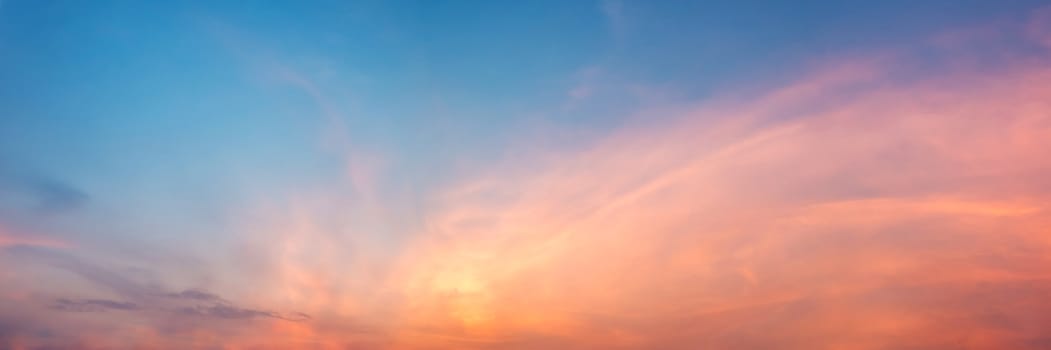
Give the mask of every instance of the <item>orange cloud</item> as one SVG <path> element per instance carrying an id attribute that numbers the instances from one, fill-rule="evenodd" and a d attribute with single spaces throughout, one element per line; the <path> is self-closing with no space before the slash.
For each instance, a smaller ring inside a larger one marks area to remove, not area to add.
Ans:
<path id="1" fill-rule="evenodd" d="M 473 180 L 435 193 L 420 228 L 403 248 L 393 248 L 374 238 L 377 226 L 362 223 L 360 214 L 382 206 L 347 202 L 330 193 L 316 193 L 288 208 L 277 208 L 253 235 L 266 234 L 264 250 L 276 265 L 266 272 L 275 286 L 258 298 L 259 303 L 281 303 L 317 316 L 311 323 L 273 323 L 271 340 L 288 347 L 452 348 L 861 348 L 941 347 L 1036 348 L 1049 343 L 1042 326 L 1051 320 L 1051 305 L 1043 298 L 1050 290 L 1051 245 L 1048 207 L 1051 191 L 1051 66 L 1044 56 L 1017 59 L 994 68 L 954 67 L 932 75 L 902 76 L 908 59 L 887 55 L 878 59 L 854 60 L 829 66 L 800 81 L 760 94 L 733 96 L 650 118 L 578 150 L 535 153 L 479 173 Z"/>
<path id="2" fill-rule="evenodd" d="M 628 128 L 583 150 L 517 161 L 443 195 L 390 283 L 405 295 L 397 337 L 406 347 L 469 348 L 810 348 L 826 346 L 849 348 L 954 347 L 1003 348 L 1039 347 L 1049 341 L 1041 325 L 1051 320 L 1051 305 L 1042 298 L 1050 289 L 1051 245 L 1048 207 L 1051 191 L 1051 65 L 1043 57 L 980 70 L 954 71 L 936 76 L 891 80 L 881 77 L 895 74 L 895 61 L 840 65 L 808 79 L 757 97 L 735 99 L 687 110 L 674 122 Z"/>

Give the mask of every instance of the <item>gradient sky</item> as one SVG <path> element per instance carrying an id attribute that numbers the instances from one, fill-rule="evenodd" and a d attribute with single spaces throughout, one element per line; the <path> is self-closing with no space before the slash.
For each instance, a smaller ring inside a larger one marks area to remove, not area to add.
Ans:
<path id="1" fill-rule="evenodd" d="M 1046 1 L 266 1 L 132 1 L 0 0 L 0 349 L 1041 349 L 1051 347 L 1051 5 Z"/>

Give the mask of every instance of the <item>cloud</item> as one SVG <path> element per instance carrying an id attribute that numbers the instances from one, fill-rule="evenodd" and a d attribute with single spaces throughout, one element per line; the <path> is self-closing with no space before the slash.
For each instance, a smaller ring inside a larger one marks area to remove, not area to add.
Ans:
<path id="1" fill-rule="evenodd" d="M 830 64 L 797 82 L 759 94 L 726 97 L 691 106 L 667 108 L 583 149 L 520 157 L 446 192 L 434 200 L 425 228 L 402 257 L 392 288 L 406 293 L 397 328 L 427 331 L 428 339 L 407 335 L 401 340 L 451 348 L 513 347 L 520 338 L 549 338 L 566 348 L 792 348 L 837 347 L 885 348 L 957 346 L 1031 348 L 1047 338 L 1037 325 L 1047 321 L 1051 305 L 1043 301 L 1051 276 L 1037 267 L 1051 263 L 1051 243 L 1046 238 L 1051 198 L 1051 162 L 1045 154 L 1051 145 L 1051 60 L 1045 55 L 1009 55 L 993 67 L 962 66 L 910 75 L 919 59 L 902 52 L 879 60 L 851 59 Z M 986 43 L 988 49 L 1006 49 L 997 43 Z"/>
<path id="2" fill-rule="evenodd" d="M 18 334 L 22 338 L 62 347 L 73 346 L 70 339 L 79 339 L 83 332 L 99 327 L 113 331 L 120 328 L 105 328 L 114 323 L 131 322 L 154 332 L 169 345 L 176 346 L 181 343 L 174 340 L 188 333 L 199 332 L 202 327 L 208 327 L 219 335 L 232 336 L 242 328 L 251 326 L 252 322 L 270 320 L 280 322 L 301 323 L 312 319 L 307 314 L 298 312 L 284 313 L 241 306 L 214 293 L 199 289 L 186 289 L 175 293 L 156 282 L 143 282 L 141 277 L 131 277 L 69 252 L 58 251 L 27 247 L 8 250 L 9 256 L 18 259 L 21 272 L 37 266 L 48 266 L 72 273 L 87 282 L 88 288 L 76 288 L 66 292 L 47 290 L 45 294 L 68 294 L 50 300 L 35 309 L 33 299 L 18 302 L 19 307 L 4 304 L 14 302 L 11 295 L 0 295 L 0 306 L 12 313 L 53 315 L 38 323 L 35 328 L 50 329 L 60 337 L 42 339 L 26 334 Z M 83 298 L 67 296 L 73 291 L 92 292 L 116 297 L 92 297 Z M 73 319 L 57 316 L 58 312 L 99 314 Z M 27 298 L 21 297 L 14 293 L 14 298 Z M 104 330 L 93 330 L 96 334 Z M 117 339 L 128 335 L 122 334 Z"/>
<path id="3" fill-rule="evenodd" d="M 309 320 L 310 316 L 303 313 L 296 312 L 285 315 L 276 312 L 243 308 L 237 307 L 224 303 L 218 303 L 209 305 L 200 305 L 181 308 L 177 311 L 182 314 L 203 317 L 209 317 L 225 319 L 238 319 L 271 318 L 289 321 L 298 322 Z"/>
<path id="4" fill-rule="evenodd" d="M 67 242 L 60 240 L 47 237 L 27 235 L 17 234 L 5 229 L 4 227 L 0 227 L 0 249 L 11 247 L 33 247 L 56 248 L 65 248 L 69 246 Z"/>
<path id="5" fill-rule="evenodd" d="M 165 295 L 171 298 L 192 300 L 208 302 L 226 302 L 222 298 L 214 294 L 202 291 L 190 289 L 175 293 L 169 293 Z"/>
<path id="6" fill-rule="evenodd" d="M 82 205 L 88 201 L 89 197 L 86 193 L 70 185 L 51 178 L 39 177 L 32 180 L 28 185 L 31 190 L 36 193 L 39 199 L 36 210 L 48 213 L 58 213 L 74 209 Z"/>
<path id="7" fill-rule="evenodd" d="M 0 205 L 12 206 L 21 209 L 23 214 L 33 213 L 47 215 L 64 213 L 81 207 L 89 201 L 90 197 L 87 193 L 73 185 L 60 180 L 54 177 L 37 173 L 4 171 L 0 167 L 0 193 L 5 194 L 5 199 L 0 201 Z"/>
<path id="8" fill-rule="evenodd" d="M 425 201 L 423 224 L 398 248 L 362 238 L 369 235 L 345 217 L 350 210 L 338 193 L 308 192 L 287 205 L 251 218 L 266 218 L 242 229 L 268 267 L 261 271 L 259 299 L 285 302 L 314 316 L 310 324 L 290 323 L 273 332 L 276 340 L 305 339 L 332 344 L 372 341 L 388 348 L 512 349 L 545 348 L 939 348 L 943 347 L 1034 348 L 1047 340 L 1041 327 L 1051 310 L 1043 300 L 1050 276 L 1039 267 L 1051 264 L 1051 244 L 1046 238 L 1051 197 L 1046 150 L 1051 148 L 1051 57 L 987 40 L 968 45 L 1005 53 L 979 65 L 956 55 L 970 52 L 881 52 L 877 55 L 830 60 L 786 84 L 641 112 L 634 123 L 576 149 L 515 149 L 515 158 L 480 169 L 457 185 L 436 189 Z M 272 318 L 264 311 L 202 307 L 189 312 L 232 318 Z M 342 331 L 348 323 L 379 330 L 365 335 Z M 393 252 L 395 259 L 377 257 L 375 252 Z"/>
<path id="9" fill-rule="evenodd" d="M 56 299 L 52 307 L 54 310 L 75 312 L 101 312 L 110 310 L 127 311 L 139 310 L 139 306 L 134 303 L 100 299 L 77 299 L 73 300 L 64 298 Z"/>
<path id="10" fill-rule="evenodd" d="M 259 317 L 275 317 L 274 313 L 248 309 L 244 309 L 222 304 L 214 304 L 216 305 L 188 307 L 180 309 L 181 313 L 189 315 L 209 317 L 214 317 L 230 319 L 247 319 Z"/>
<path id="11" fill-rule="evenodd" d="M 30 247 L 26 247 L 12 251 L 18 257 L 30 263 L 42 263 L 72 273 L 97 286 L 102 287 L 123 298 L 135 301 L 144 301 L 159 293 L 153 288 L 149 287 L 108 269 L 104 268 L 71 253 Z"/>
<path id="12" fill-rule="evenodd" d="M 209 317 L 225 319 L 238 319 L 271 318 L 297 322 L 301 322 L 311 319 L 309 315 L 299 312 L 293 312 L 285 314 L 271 311 L 243 308 L 232 305 L 230 302 L 215 294 L 203 291 L 191 289 L 176 293 L 168 293 L 164 295 L 169 298 L 197 302 L 201 304 L 180 307 L 175 310 L 180 314 L 204 317 Z"/>

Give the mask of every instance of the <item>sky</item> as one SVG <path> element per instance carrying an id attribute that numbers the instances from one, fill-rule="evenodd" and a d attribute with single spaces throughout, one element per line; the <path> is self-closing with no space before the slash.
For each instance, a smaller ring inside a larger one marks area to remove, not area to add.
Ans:
<path id="1" fill-rule="evenodd" d="M 0 349 L 1039 349 L 1051 347 L 1051 90 L 1051 3 L 1044 1 L 635 1 L 144 1 L 0 0 Z"/>

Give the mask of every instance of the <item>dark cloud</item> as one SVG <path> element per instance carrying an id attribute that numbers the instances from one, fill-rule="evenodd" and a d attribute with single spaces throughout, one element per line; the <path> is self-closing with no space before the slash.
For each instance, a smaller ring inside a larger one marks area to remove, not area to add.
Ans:
<path id="1" fill-rule="evenodd" d="M 131 302 L 126 302 L 102 299 L 69 299 L 61 298 L 54 301 L 56 302 L 50 307 L 54 310 L 76 312 L 102 312 L 110 310 L 129 311 L 140 310 L 139 305 Z"/>
<path id="2" fill-rule="evenodd" d="M 293 321 L 307 321 L 312 319 L 312 317 L 307 314 L 300 312 L 292 312 L 290 313 L 285 315 L 281 318 L 288 320 Z"/>
<path id="3" fill-rule="evenodd" d="M 159 294 L 153 289 L 107 269 L 93 264 L 75 256 L 58 251 L 28 247 L 22 247 L 12 251 L 17 254 L 75 274 L 94 284 L 104 287 L 126 299 L 137 301 L 144 301 L 154 294 Z"/>
<path id="4" fill-rule="evenodd" d="M 241 308 L 224 304 L 215 304 L 208 306 L 204 306 L 200 305 L 191 307 L 185 307 L 178 310 L 181 314 L 206 317 L 212 317 L 226 319 L 241 319 L 264 318 L 269 317 L 277 319 L 279 315 L 273 312 Z"/>
<path id="5" fill-rule="evenodd" d="M 30 247 L 20 247 L 10 250 L 25 259 L 30 259 L 77 274 L 90 283 L 100 286 L 119 296 L 120 301 L 89 298 L 60 297 L 47 307 L 52 310 L 76 312 L 100 312 L 113 310 L 166 314 L 166 318 L 176 315 L 217 320 L 253 320 L 253 318 L 273 318 L 290 322 L 305 322 L 311 320 L 310 316 L 301 312 L 290 312 L 284 313 L 270 310 L 242 307 L 217 294 L 199 289 L 186 289 L 177 292 L 169 291 L 159 285 L 142 283 L 119 273 L 91 263 L 74 255 L 60 251 Z"/>
<path id="6" fill-rule="evenodd" d="M 218 302 L 227 302 L 217 295 L 210 293 L 198 290 L 193 289 L 189 289 L 181 292 L 175 293 L 168 293 L 164 295 L 167 297 L 176 299 L 193 300 L 199 301 Z"/>
<path id="7" fill-rule="evenodd" d="M 188 289 L 180 292 L 163 294 L 165 297 L 174 301 L 197 303 L 193 305 L 178 307 L 175 311 L 180 314 L 201 317 L 229 319 L 273 318 L 297 322 L 309 320 L 311 316 L 298 312 L 283 314 L 273 311 L 244 308 L 235 306 L 229 301 L 215 294 L 195 289 Z"/>
<path id="8" fill-rule="evenodd" d="M 298 312 L 292 312 L 285 314 L 273 311 L 240 307 L 219 295 L 198 289 L 188 289 L 177 292 L 166 291 L 161 287 L 141 283 L 132 279 L 69 254 L 50 250 L 31 248 L 26 247 L 14 251 L 24 256 L 31 257 L 55 267 L 71 272 L 95 284 L 106 288 L 128 301 L 117 301 L 98 299 L 57 299 L 51 308 L 62 311 L 105 311 L 110 309 L 129 311 L 153 311 L 172 312 L 183 315 L 220 319 L 242 319 L 271 318 L 297 322 L 309 320 L 311 316 Z"/>
<path id="9" fill-rule="evenodd" d="M 174 311 L 186 315 L 224 319 L 242 319 L 265 318 L 273 318 L 297 322 L 309 320 L 311 316 L 298 312 L 293 312 L 286 314 L 265 310 L 259 310 L 234 306 L 231 302 L 215 294 L 195 289 L 188 289 L 180 292 L 163 294 L 166 298 L 188 302 L 197 302 L 198 304 L 180 307 Z"/>

